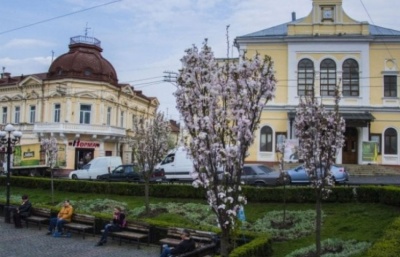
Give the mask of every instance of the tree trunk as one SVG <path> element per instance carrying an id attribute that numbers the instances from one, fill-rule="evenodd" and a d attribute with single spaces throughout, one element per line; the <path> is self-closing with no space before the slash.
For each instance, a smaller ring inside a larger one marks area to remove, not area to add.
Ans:
<path id="1" fill-rule="evenodd" d="M 150 213 L 149 198 L 149 182 L 150 181 L 146 180 L 145 185 L 145 208 L 146 214 L 149 214 Z"/>
<path id="2" fill-rule="evenodd" d="M 50 172 L 51 174 L 51 191 L 52 203 L 54 206 L 54 181 L 53 170 L 52 168 Z"/>
<path id="3" fill-rule="evenodd" d="M 230 236 L 229 229 L 223 228 L 221 231 L 220 251 L 220 256 L 223 257 L 229 257 L 229 253 L 230 253 L 232 249 L 232 245 L 230 241 Z"/>
<path id="4" fill-rule="evenodd" d="M 319 191 L 316 194 L 317 197 L 316 202 L 316 243 L 316 256 L 319 257 L 321 256 L 321 201 L 322 193 L 320 189 L 316 189 Z"/>

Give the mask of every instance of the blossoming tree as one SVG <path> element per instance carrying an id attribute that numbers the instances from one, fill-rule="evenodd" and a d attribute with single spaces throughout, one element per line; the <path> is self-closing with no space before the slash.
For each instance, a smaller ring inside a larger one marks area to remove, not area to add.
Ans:
<path id="1" fill-rule="evenodd" d="M 165 156 L 169 148 L 170 125 L 162 113 L 156 113 L 154 119 L 143 120 L 137 123 L 134 129 L 135 135 L 135 139 L 130 143 L 135 154 L 135 158 L 140 170 L 143 171 L 143 175 L 145 182 L 145 200 L 146 212 L 148 213 L 150 209 L 149 206 L 149 187 L 150 179 L 154 171 L 156 164 L 159 163 L 160 159 Z"/>
<path id="2" fill-rule="evenodd" d="M 50 139 L 42 139 L 41 142 L 41 150 L 45 152 L 45 154 L 46 162 L 50 169 L 51 177 L 51 185 L 52 199 L 52 203 L 54 203 L 54 187 L 53 170 L 56 165 L 57 160 L 58 148 L 57 142 L 56 138 L 52 137 L 48 138 Z"/>
<path id="3" fill-rule="evenodd" d="M 302 98 L 297 109 L 295 120 L 295 133 L 297 138 L 299 138 L 299 146 L 300 152 L 304 161 L 304 167 L 310 178 L 311 184 L 314 189 L 316 198 L 316 244 L 317 256 L 321 256 L 321 200 L 328 195 L 330 187 L 334 185 L 334 181 L 330 169 L 332 164 L 334 164 L 338 152 L 342 147 L 344 143 L 345 121 L 339 114 L 339 103 L 340 99 L 338 89 L 336 89 L 335 98 L 335 104 L 333 110 L 328 111 L 320 101 L 313 95 Z"/>
<path id="4" fill-rule="evenodd" d="M 188 153 L 194 161 L 194 171 L 197 175 L 193 185 L 206 188 L 208 202 L 215 214 L 221 230 L 221 256 L 228 256 L 232 249 L 232 245 L 229 239 L 234 229 L 237 219 L 236 215 L 238 208 L 247 202 L 241 191 L 241 180 L 242 168 L 247 151 L 254 139 L 254 132 L 258 127 L 262 110 L 268 101 L 274 97 L 276 86 L 270 57 L 256 54 L 253 59 L 248 59 L 244 53 L 237 61 L 228 60 L 221 64 L 218 63 L 206 41 L 200 51 L 195 45 L 189 49 L 181 60 L 183 67 L 180 71 L 177 82 L 177 91 L 175 92 L 177 107 L 183 118 L 188 135 L 186 142 Z"/>

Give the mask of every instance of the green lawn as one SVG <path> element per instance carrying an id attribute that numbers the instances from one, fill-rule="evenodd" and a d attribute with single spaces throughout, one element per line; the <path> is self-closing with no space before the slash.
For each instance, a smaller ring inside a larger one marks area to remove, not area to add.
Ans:
<path id="1" fill-rule="evenodd" d="M 340 204 L 323 204 L 323 210 L 325 215 L 322 234 L 324 239 L 330 238 L 353 239 L 364 241 L 373 242 L 381 236 L 384 230 L 399 214 L 400 208 L 396 207 L 377 204 L 342 203 Z M 54 199 L 57 204 L 65 199 L 77 200 L 100 199 L 112 199 L 126 203 L 130 210 L 144 205 L 144 197 L 134 197 L 103 194 L 93 194 L 75 193 L 55 192 Z M 50 190 L 12 188 L 11 195 L 12 195 L 11 202 L 17 204 L 20 200 L 21 194 L 28 194 L 33 204 L 42 204 L 51 205 L 51 199 Z M 315 243 L 315 234 L 309 236 L 285 242 L 277 242 L 273 243 L 274 257 L 282 257 L 296 249 L 302 248 Z M 271 203 L 273 204 L 250 203 L 245 206 L 246 217 L 248 222 L 253 222 L 260 218 L 267 212 L 273 210 L 282 210 L 283 204 Z M 155 218 L 159 220 L 184 226 L 192 224 L 183 217 L 171 214 L 163 214 Z M 151 203 L 184 202 L 192 202 L 206 204 L 206 202 L 201 200 L 179 199 L 151 198 Z M 309 210 L 314 208 L 314 204 L 288 204 L 287 210 Z M 5 189 L 4 186 L 0 188 L 0 201 L 5 201 Z M 364 256 L 362 254 L 357 257 Z"/>

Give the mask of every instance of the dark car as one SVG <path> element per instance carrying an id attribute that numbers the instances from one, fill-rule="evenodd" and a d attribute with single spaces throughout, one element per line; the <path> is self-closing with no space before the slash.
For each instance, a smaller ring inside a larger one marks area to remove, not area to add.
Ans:
<path id="1" fill-rule="evenodd" d="M 280 172 L 276 171 L 269 167 L 265 165 L 261 164 L 246 164 L 243 166 L 243 170 L 242 174 L 241 179 L 245 184 L 257 186 L 275 185 L 279 185 L 280 183 Z"/>
<path id="2" fill-rule="evenodd" d="M 98 181 L 99 180 L 108 181 L 115 181 L 136 182 L 143 182 L 143 178 L 142 175 L 138 170 L 137 166 L 133 164 L 124 164 L 126 165 L 121 165 L 117 167 L 110 173 L 105 174 L 97 176 Z"/>

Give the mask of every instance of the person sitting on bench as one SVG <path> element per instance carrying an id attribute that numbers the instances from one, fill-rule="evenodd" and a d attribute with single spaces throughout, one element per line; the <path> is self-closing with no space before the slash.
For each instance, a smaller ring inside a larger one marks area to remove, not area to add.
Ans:
<path id="1" fill-rule="evenodd" d="M 181 237 L 182 241 L 174 248 L 169 248 L 167 244 L 163 246 L 163 250 L 160 256 L 161 257 L 168 257 L 168 256 L 180 254 L 189 252 L 194 250 L 195 248 L 195 242 L 191 237 L 190 233 L 188 230 L 184 229 L 181 234 Z"/>
<path id="2" fill-rule="evenodd" d="M 65 223 L 70 222 L 73 214 L 73 208 L 70 204 L 70 200 L 65 200 L 63 204 L 63 206 L 56 217 L 50 219 L 49 227 L 48 230 L 47 235 L 49 235 L 53 234 L 53 230 L 56 229 L 61 235 L 63 232 L 63 227 Z"/>
<path id="3" fill-rule="evenodd" d="M 21 205 L 17 208 L 15 210 L 13 214 L 13 217 L 15 228 L 22 228 L 21 219 L 22 217 L 23 219 L 25 218 L 29 216 L 30 216 L 32 206 L 29 200 L 27 195 L 23 195 L 22 197 L 22 201 Z"/>

